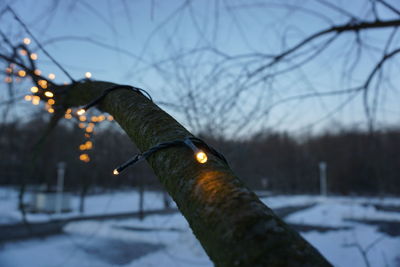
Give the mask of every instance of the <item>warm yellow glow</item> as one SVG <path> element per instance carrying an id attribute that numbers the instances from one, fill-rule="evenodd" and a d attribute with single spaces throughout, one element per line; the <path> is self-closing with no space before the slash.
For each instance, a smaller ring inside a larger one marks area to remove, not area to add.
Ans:
<path id="1" fill-rule="evenodd" d="M 30 39 L 26 37 L 26 38 L 23 39 L 23 43 L 27 45 L 28 45 L 32 42 L 31 41 Z"/>
<path id="2" fill-rule="evenodd" d="M 49 108 L 47 111 L 50 113 L 54 113 L 54 109 L 53 108 Z"/>
<path id="3" fill-rule="evenodd" d="M 208 158 L 206 154 L 206 153 L 203 152 L 203 151 L 199 151 L 201 152 L 196 153 L 196 159 L 199 163 L 203 163 L 202 164 L 207 162 Z"/>
<path id="4" fill-rule="evenodd" d="M 86 127 L 85 123 L 80 123 L 79 122 L 78 127 L 82 129 Z"/>
<path id="5" fill-rule="evenodd" d="M 79 116 L 79 120 L 83 122 L 84 121 L 86 121 L 86 116 L 82 115 L 83 116 Z"/>
<path id="6" fill-rule="evenodd" d="M 79 115 L 83 115 L 86 111 L 86 110 L 82 108 L 78 110 L 77 113 Z"/>
<path id="7" fill-rule="evenodd" d="M 70 114 L 72 111 L 71 107 L 70 109 L 69 107 L 66 111 L 67 114 Z"/>
<path id="8" fill-rule="evenodd" d="M 26 76 L 26 72 L 24 70 L 20 70 L 19 69 L 18 74 L 20 77 L 25 77 Z"/>
<path id="9" fill-rule="evenodd" d="M 54 105 L 55 104 L 55 100 L 54 99 L 50 99 L 46 102 L 50 105 Z"/>
<path id="10" fill-rule="evenodd" d="M 119 175 L 119 173 L 117 169 L 114 169 L 113 172 L 114 175 Z"/>
<path id="11" fill-rule="evenodd" d="M 110 115 L 107 117 L 108 121 L 113 121 L 113 119 L 114 119 L 112 115 Z"/>
<path id="12" fill-rule="evenodd" d="M 54 96 L 54 94 L 52 92 L 48 91 L 47 91 L 43 94 L 47 97 L 49 97 L 49 98 Z"/>
<path id="13" fill-rule="evenodd" d="M 37 93 L 39 91 L 38 87 L 34 86 L 32 87 L 31 87 L 30 91 L 33 93 Z"/>
<path id="14" fill-rule="evenodd" d="M 12 82 L 12 78 L 10 77 L 5 77 L 4 81 L 7 83 L 11 83 Z"/>
<path id="15" fill-rule="evenodd" d="M 37 60 L 38 59 L 38 55 L 36 53 L 32 53 L 30 56 L 31 59 L 33 60 Z"/>
<path id="16" fill-rule="evenodd" d="M 11 67 L 7 67 L 6 69 L 6 73 L 12 73 L 12 71 L 13 71 Z"/>
<path id="17" fill-rule="evenodd" d="M 41 71 L 39 69 L 35 69 L 37 70 L 34 70 L 34 74 L 37 75 L 41 75 Z"/>
<path id="18" fill-rule="evenodd" d="M 54 75 L 56 74 L 50 73 L 48 76 L 49 79 L 54 80 L 56 76 Z"/>
<path id="19" fill-rule="evenodd" d="M 42 88 L 46 89 L 47 87 L 47 81 L 45 80 L 39 80 L 38 83 Z"/>
<path id="20" fill-rule="evenodd" d="M 92 133 L 93 131 L 93 127 L 86 127 L 86 129 L 85 129 L 87 133 Z"/>
<path id="21" fill-rule="evenodd" d="M 92 116 L 91 119 L 91 121 L 96 122 L 97 122 L 97 117 L 96 116 Z"/>
<path id="22" fill-rule="evenodd" d="M 88 150 L 93 148 L 93 143 L 90 141 L 86 141 L 85 144 L 86 149 L 88 149 Z"/>
<path id="23" fill-rule="evenodd" d="M 32 100 L 32 104 L 35 105 L 39 105 L 40 101 L 40 97 L 38 96 L 33 96 Z"/>
<path id="24" fill-rule="evenodd" d="M 79 147 L 80 150 L 86 150 L 87 149 L 85 144 L 81 144 Z"/>
<path id="25" fill-rule="evenodd" d="M 27 51 L 25 49 L 21 49 L 20 51 L 19 49 L 19 52 L 22 56 L 26 56 L 27 55 Z"/>
<path id="26" fill-rule="evenodd" d="M 31 101 L 32 100 L 32 96 L 31 95 L 27 95 L 23 98 L 27 101 Z"/>
<path id="27" fill-rule="evenodd" d="M 86 79 L 87 77 L 88 79 L 92 77 L 92 74 L 90 72 L 86 72 L 85 75 Z"/>
<path id="28" fill-rule="evenodd" d="M 100 122 L 104 120 L 105 120 L 105 116 L 104 115 L 100 115 L 99 117 L 98 115 L 98 121 Z"/>
<path id="29" fill-rule="evenodd" d="M 80 158 L 80 160 L 86 163 L 90 161 L 90 159 L 88 154 L 81 154 L 79 158 Z"/>
<path id="30" fill-rule="evenodd" d="M 67 119 L 71 119 L 72 117 L 73 116 L 69 113 L 68 113 L 63 116 Z"/>

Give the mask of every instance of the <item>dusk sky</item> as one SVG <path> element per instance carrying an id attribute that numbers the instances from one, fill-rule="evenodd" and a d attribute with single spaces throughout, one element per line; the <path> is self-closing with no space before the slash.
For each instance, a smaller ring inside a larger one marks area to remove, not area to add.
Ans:
<path id="1" fill-rule="evenodd" d="M 1 11 L 8 4 L 14 9 L 49 52 L 76 79 L 84 78 L 85 72 L 91 72 L 94 79 L 134 85 L 146 89 L 160 105 L 191 130 L 198 131 L 213 129 L 219 134 L 246 136 L 245 134 L 268 128 L 298 132 L 325 129 L 339 126 L 364 125 L 366 121 L 362 94 L 319 97 L 290 101 L 274 106 L 280 101 L 298 95 L 347 89 L 360 85 L 365 79 L 381 56 L 391 30 L 372 30 L 361 33 L 365 46 L 359 60 L 356 64 L 355 34 L 350 33 L 344 34 L 310 62 L 291 72 L 287 72 L 266 81 L 261 82 L 256 79 L 243 80 L 244 73 L 254 71 L 269 54 L 277 54 L 293 46 L 311 34 L 330 27 L 330 23 L 343 24 L 349 22 L 349 17 L 317 1 L 211 1 L 39 1 L 19 0 L 15 1 L 4 1 L 0 5 Z M 399 124 L 399 110 L 397 102 L 399 98 L 398 77 L 399 57 L 394 57 L 382 75 L 382 82 L 377 98 L 376 122 L 378 126 Z M 2 30 L 16 42 L 25 37 L 31 38 L 8 12 L 2 12 L 0 19 Z M 38 48 L 33 40 L 29 47 L 36 51 L 39 57 L 37 63 L 43 74 L 55 73 L 57 83 L 69 82 L 67 78 Z M 373 14 L 369 14 L 364 1 L 335 1 L 336 4 L 355 16 L 373 20 Z M 21 101 L 14 116 L 23 116 L 32 109 L 31 104 Z M 305 59 L 300 56 L 298 62 L 287 62 L 275 67 L 273 71 L 278 72 Z M 381 18 L 390 19 L 394 15 L 386 9 L 379 8 L 378 12 Z M 17 86 L 19 94 L 29 93 L 29 81 Z M 305 52 L 317 49 L 321 42 L 316 42 L 306 48 Z M 237 85 L 244 83 L 246 89 L 234 94 Z M 392 45 L 400 43 L 400 33 L 393 37 Z M 5 85 L 2 83 L 2 100 L 7 98 Z M 215 76 L 217 63 L 223 66 L 220 70 L 220 76 Z M 256 104 L 258 114 L 254 117 L 252 109 Z M 236 95 L 235 103 L 228 102 Z M 187 106 L 195 109 L 182 111 Z M 330 38 L 322 38 L 322 43 Z"/>

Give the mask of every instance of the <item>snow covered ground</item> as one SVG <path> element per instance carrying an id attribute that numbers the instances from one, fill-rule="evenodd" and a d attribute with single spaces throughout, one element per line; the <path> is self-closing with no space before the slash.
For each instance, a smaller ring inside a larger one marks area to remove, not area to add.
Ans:
<path id="1" fill-rule="evenodd" d="M 0 246 L 0 266 L 18 267 L 23 266 L 124 266 L 128 267 L 139 266 L 213 266 L 184 219 L 179 213 L 170 215 L 151 215 L 142 220 L 136 219 L 73 222 L 65 226 L 63 234 L 40 239 L 5 243 Z M 336 266 L 366 266 L 365 259 L 372 266 L 400 266 L 400 236 L 392 236 L 379 230 L 377 226 L 355 222 L 348 219 L 400 222 L 400 212 L 378 210 L 375 205 L 400 206 L 400 198 L 326 197 L 304 196 L 275 196 L 261 199 L 272 208 L 278 208 L 316 203 L 313 207 L 296 212 L 286 217 L 285 220 L 290 223 L 329 227 L 338 229 L 322 232 L 311 230 L 301 234 Z M 110 195 L 88 197 L 88 213 L 125 211 L 129 206 L 129 212 L 137 209 L 137 192 L 123 192 Z M 146 195 L 145 203 L 148 208 L 162 208 L 162 196 L 156 193 Z M 8 205 L 4 205 L 3 198 L 0 203 L 0 217 L 12 218 Z M 129 201 L 132 205 L 125 204 L 124 201 Z M 361 255 L 365 252 L 366 258 Z M 106 209 L 105 203 L 109 203 Z"/>

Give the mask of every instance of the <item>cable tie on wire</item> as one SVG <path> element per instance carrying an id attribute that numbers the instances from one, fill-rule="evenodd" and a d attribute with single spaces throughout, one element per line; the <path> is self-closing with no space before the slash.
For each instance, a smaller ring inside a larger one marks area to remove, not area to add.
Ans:
<path id="1" fill-rule="evenodd" d="M 227 164 L 227 162 L 223 155 L 222 155 L 214 149 L 206 144 L 203 140 L 193 137 L 187 137 L 182 140 L 178 140 L 167 142 L 161 143 L 140 154 L 141 153 L 137 154 L 129 160 L 112 171 L 114 175 L 118 175 L 128 167 L 135 164 L 140 161 L 147 158 L 151 155 L 163 149 L 175 146 L 185 146 L 189 148 L 193 151 L 195 158 L 200 164 L 204 164 L 208 161 L 208 157 L 206 153 L 202 148 L 205 148 L 206 151 L 216 156 L 222 160 Z"/>
<path id="2" fill-rule="evenodd" d="M 124 89 L 133 90 L 146 97 L 151 101 L 152 101 L 152 99 L 149 93 L 143 89 L 135 87 L 128 85 L 116 85 L 109 88 L 105 89 L 101 95 L 90 102 L 81 108 L 77 111 L 77 115 L 84 115 L 87 110 L 96 105 L 100 102 L 111 92 L 118 89 Z"/>

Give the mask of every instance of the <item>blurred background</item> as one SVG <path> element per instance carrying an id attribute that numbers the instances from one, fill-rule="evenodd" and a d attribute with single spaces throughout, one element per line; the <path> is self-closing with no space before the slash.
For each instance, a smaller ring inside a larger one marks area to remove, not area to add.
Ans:
<path id="1" fill-rule="evenodd" d="M 117 177 L 111 171 L 139 151 L 109 115 L 91 110 L 85 118 L 72 116 L 75 110 L 68 110 L 56 127 L 51 127 L 55 103 L 35 100 L 35 84 L 19 64 L 29 65 L 34 73 L 55 84 L 70 83 L 69 75 L 77 80 L 86 78 L 136 86 L 145 89 L 157 104 L 193 133 L 206 141 L 224 155 L 237 175 L 286 221 L 296 229 L 336 266 L 400 266 L 400 176 L 399 79 L 400 55 L 400 4 L 395 0 L 364 0 L 350 1 L 310 0 L 261 1 L 253 0 L 170 0 L 101 1 L 77 0 L 11 1 L 3 0 L 0 7 L 0 266 L 208 266 L 212 264 L 148 165 L 142 162 Z"/>

